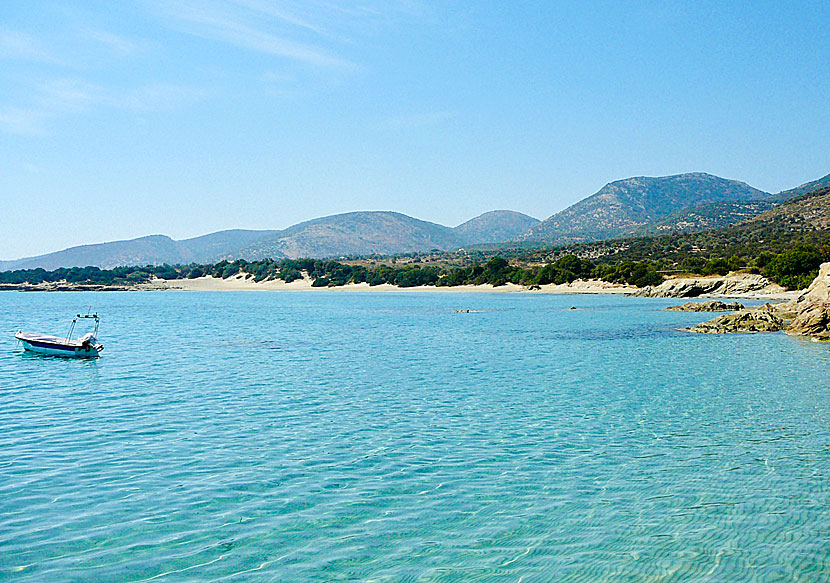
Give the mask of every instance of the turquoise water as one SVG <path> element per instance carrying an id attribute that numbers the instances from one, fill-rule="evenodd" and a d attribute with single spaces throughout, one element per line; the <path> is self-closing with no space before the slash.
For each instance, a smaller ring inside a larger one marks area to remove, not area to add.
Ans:
<path id="1" fill-rule="evenodd" d="M 810 581 L 830 581 L 830 346 L 774 335 L 723 336 L 691 335 L 674 329 L 706 319 L 708 315 L 660 311 L 672 301 L 623 297 L 437 293 L 0 293 L 0 581 L 90 581 Z M 95 362 L 24 356 L 11 337 L 17 328 L 64 334 L 69 317 L 89 303 L 102 315 L 103 358 Z"/>

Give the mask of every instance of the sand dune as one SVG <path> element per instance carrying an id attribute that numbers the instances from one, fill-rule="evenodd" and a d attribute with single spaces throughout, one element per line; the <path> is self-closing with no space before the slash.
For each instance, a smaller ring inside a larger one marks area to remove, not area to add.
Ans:
<path id="1" fill-rule="evenodd" d="M 605 294 L 610 293 L 619 294 L 634 293 L 638 288 L 631 286 L 616 284 L 595 280 L 586 281 L 578 280 L 570 284 L 555 285 L 551 284 L 540 286 L 538 290 L 530 290 L 525 286 L 509 283 L 502 286 L 493 286 L 489 284 L 475 285 L 466 285 L 451 287 L 421 286 L 404 288 L 389 284 L 371 286 L 367 283 L 350 284 L 336 287 L 311 287 L 312 280 L 308 277 L 288 283 L 281 280 L 268 280 L 256 283 L 253 279 L 238 275 L 230 278 L 222 279 L 208 276 L 192 279 L 167 280 L 157 279 L 145 284 L 141 284 L 136 288 L 145 290 L 198 291 L 293 291 L 336 292 L 443 292 L 538 293 Z"/>

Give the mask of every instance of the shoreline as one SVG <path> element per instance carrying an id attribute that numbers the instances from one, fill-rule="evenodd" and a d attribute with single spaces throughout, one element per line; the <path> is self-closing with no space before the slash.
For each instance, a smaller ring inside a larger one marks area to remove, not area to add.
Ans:
<path id="1" fill-rule="evenodd" d="M 281 280 L 270 280 L 256 282 L 238 275 L 227 279 L 221 279 L 208 276 L 193 279 L 173 280 L 157 280 L 135 286 L 137 290 L 156 291 L 280 291 L 303 292 L 431 292 L 448 293 L 471 292 L 500 293 L 585 294 L 634 294 L 639 288 L 622 284 L 614 284 L 596 280 L 586 281 L 578 280 L 570 284 L 550 284 L 539 286 L 539 290 L 531 290 L 526 286 L 510 283 L 499 286 L 488 284 L 451 286 L 424 286 L 402 287 L 391 284 L 383 284 L 372 286 L 367 283 L 351 283 L 340 286 L 324 287 L 312 287 L 312 280 L 308 277 L 288 283 Z"/>
<path id="2" fill-rule="evenodd" d="M 371 286 L 367 283 L 351 283 L 340 286 L 313 287 L 311 278 L 307 277 L 288 283 L 281 280 L 269 280 L 254 282 L 252 278 L 238 275 L 225 279 L 207 276 L 191 279 L 155 279 L 148 282 L 125 286 L 115 285 L 75 284 L 63 282 L 53 282 L 41 284 L 7 284 L 0 287 L 4 291 L 172 291 L 180 292 L 201 291 L 215 292 L 232 291 L 322 292 L 338 292 L 342 293 L 365 292 L 393 293 L 398 292 L 425 293 L 511 293 L 593 295 L 636 295 L 644 289 L 625 284 L 618 284 L 597 280 L 577 280 L 568 284 L 544 284 L 535 289 L 513 283 L 496 286 L 489 284 L 452 286 L 424 286 L 402 287 L 390 284 Z M 723 294 L 707 294 L 686 298 L 692 300 L 708 298 L 729 298 L 753 300 L 786 301 L 797 298 L 801 291 L 784 291 L 779 288 Z"/>

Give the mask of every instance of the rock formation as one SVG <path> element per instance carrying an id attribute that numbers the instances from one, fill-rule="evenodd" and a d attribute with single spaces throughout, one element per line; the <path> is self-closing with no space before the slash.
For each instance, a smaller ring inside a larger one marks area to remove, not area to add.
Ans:
<path id="1" fill-rule="evenodd" d="M 794 301 L 773 305 L 768 304 L 754 309 L 744 309 L 731 314 L 726 314 L 688 329 L 693 332 L 704 333 L 755 332 L 773 332 L 784 330 L 789 334 L 811 337 L 816 340 L 830 340 L 830 263 L 821 264 L 819 273 L 807 290 Z M 679 305 L 676 309 L 684 308 Z"/>
<path id="2" fill-rule="evenodd" d="M 665 309 L 672 311 L 701 312 L 715 312 L 736 311 L 744 309 L 744 306 L 738 302 L 725 303 L 718 300 L 712 300 L 703 302 L 689 302 L 681 305 L 671 306 Z"/>
<path id="3" fill-rule="evenodd" d="M 790 302 L 790 307 L 794 309 L 796 315 L 786 330 L 788 334 L 808 336 L 818 340 L 830 340 L 830 263 L 823 263 L 820 268 L 819 274 L 806 291 L 794 302 Z"/>
<path id="4" fill-rule="evenodd" d="M 648 297 L 666 297 L 689 298 L 698 297 L 702 295 L 717 296 L 729 296 L 756 293 L 768 295 L 782 293 L 786 290 L 771 282 L 761 275 L 753 274 L 731 274 L 726 276 L 699 277 L 687 278 L 674 278 L 666 280 L 658 286 L 646 286 L 634 295 Z"/>
<path id="5" fill-rule="evenodd" d="M 699 333 L 710 333 L 714 334 L 729 333 L 776 332 L 784 329 L 784 320 L 776 312 L 775 308 L 768 304 L 758 308 L 741 310 L 737 312 L 723 315 L 688 329 L 689 331 Z"/>

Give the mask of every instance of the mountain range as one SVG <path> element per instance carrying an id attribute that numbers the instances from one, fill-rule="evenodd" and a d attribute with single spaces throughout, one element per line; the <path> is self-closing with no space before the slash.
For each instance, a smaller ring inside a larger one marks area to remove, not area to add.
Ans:
<path id="1" fill-rule="evenodd" d="M 811 192 L 830 186 L 830 174 L 820 179 L 803 184 L 798 187 L 769 196 L 762 200 L 743 200 L 711 203 L 679 210 L 662 219 L 648 224 L 633 231 L 632 235 L 645 236 L 675 232 L 688 233 L 723 228 L 744 221 L 776 207 L 780 204 Z"/>
<path id="2" fill-rule="evenodd" d="M 469 245 L 490 244 L 515 238 L 540 220 L 512 211 L 500 210 L 486 213 L 453 228 L 413 218 L 400 213 L 384 211 L 352 212 L 314 219 L 280 230 L 227 230 L 183 240 L 176 240 L 164 235 L 153 235 L 127 240 L 79 246 L 39 256 L 9 261 L 0 261 L 0 270 L 43 268 L 49 270 L 64 267 L 93 265 L 106 269 L 122 265 L 212 263 L 225 259 L 229 260 L 242 258 L 253 260 L 265 258 L 336 257 L 347 255 L 393 254 L 422 251 L 454 249 Z"/>
<path id="3" fill-rule="evenodd" d="M 543 221 L 514 211 L 502 210 L 487 212 L 453 228 L 388 211 L 361 211 L 323 217 L 300 223 L 282 230 L 227 230 L 178 241 L 164 235 L 153 235 L 135 239 L 79 246 L 39 256 L 0 262 L 0 270 L 70 267 L 91 265 L 106 268 L 124 265 L 211 263 L 225 259 L 245 259 L 314 257 L 318 258 L 447 250 L 483 245 L 554 245 L 674 232 L 693 232 L 724 227 L 750 219 L 802 194 L 830 185 L 830 175 L 777 194 L 766 193 L 743 182 L 696 172 L 662 177 L 634 177 L 609 183 L 597 192 Z"/>
<path id="4" fill-rule="evenodd" d="M 590 256 L 600 261 L 613 258 L 613 261 L 640 261 L 650 258 L 658 258 L 672 262 L 682 269 L 694 271 L 695 262 L 702 262 L 697 267 L 702 267 L 709 257 L 755 259 L 764 251 L 776 255 L 801 244 L 825 250 L 830 244 L 830 186 L 823 186 L 789 199 L 762 213 L 732 225 L 697 232 L 647 237 L 633 237 L 595 242 L 574 244 L 557 249 L 558 253 L 571 253 Z M 804 265 L 791 265 L 786 269 L 799 270 Z"/>
<path id="5" fill-rule="evenodd" d="M 704 173 L 689 173 L 663 177 L 635 177 L 609 183 L 599 191 L 534 226 L 522 236 L 522 240 L 561 244 L 617 238 L 631 234 L 680 210 L 713 203 L 737 201 L 752 201 L 769 199 L 771 195 L 738 181 L 726 179 Z"/>

